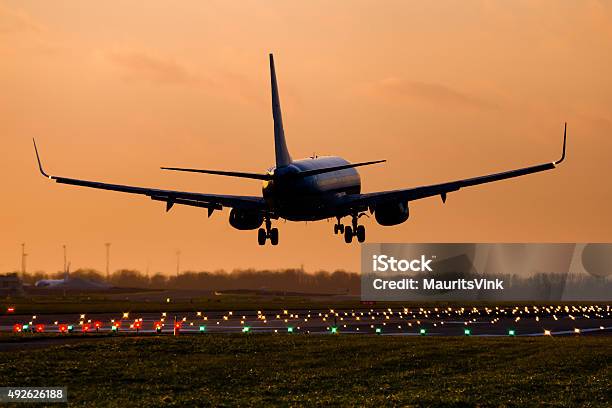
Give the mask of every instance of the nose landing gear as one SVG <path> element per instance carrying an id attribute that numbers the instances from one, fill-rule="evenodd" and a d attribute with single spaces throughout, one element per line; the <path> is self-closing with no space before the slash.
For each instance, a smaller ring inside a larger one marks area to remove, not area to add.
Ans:
<path id="1" fill-rule="evenodd" d="M 258 245 L 265 245 L 266 240 L 270 238 L 270 243 L 275 246 L 278 245 L 279 237 L 279 233 L 277 228 L 271 228 L 271 222 L 269 217 L 265 217 L 265 228 L 259 228 L 258 233 Z"/>
<path id="2" fill-rule="evenodd" d="M 346 243 L 352 243 L 353 237 L 357 237 L 358 242 L 361 243 L 365 241 L 365 227 L 362 225 L 358 225 L 358 220 L 360 216 L 365 214 L 352 214 L 352 226 L 348 226 L 344 227 L 344 239 Z"/>

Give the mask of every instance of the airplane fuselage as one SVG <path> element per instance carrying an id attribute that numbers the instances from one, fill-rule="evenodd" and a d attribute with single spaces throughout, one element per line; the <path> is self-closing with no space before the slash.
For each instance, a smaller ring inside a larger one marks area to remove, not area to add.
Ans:
<path id="1" fill-rule="evenodd" d="M 271 208 L 282 218 L 293 221 L 311 221 L 329 218 L 337 214 L 335 205 L 343 196 L 351 194 L 359 194 L 361 190 L 361 182 L 359 174 L 355 168 L 351 168 L 300 178 L 293 178 L 289 175 L 305 171 L 327 168 L 351 164 L 343 158 L 332 156 L 295 160 L 287 166 L 269 169 L 268 172 L 273 173 L 277 176 L 284 176 L 270 181 L 264 181 L 262 190 L 263 196 Z"/>

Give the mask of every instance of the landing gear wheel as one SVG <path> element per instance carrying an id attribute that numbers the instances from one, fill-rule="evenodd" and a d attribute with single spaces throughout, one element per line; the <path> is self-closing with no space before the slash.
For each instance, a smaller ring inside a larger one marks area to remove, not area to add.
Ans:
<path id="1" fill-rule="evenodd" d="M 277 245 L 279 240 L 279 236 L 278 229 L 276 228 L 272 228 L 270 231 L 269 235 L 270 241 L 272 245 Z"/>
<path id="2" fill-rule="evenodd" d="M 344 233 L 344 228 L 345 228 L 343 224 L 339 224 L 338 226 L 339 230 L 340 233 Z"/>
<path id="3" fill-rule="evenodd" d="M 261 245 L 265 245 L 266 239 L 267 239 L 267 235 L 265 229 L 261 228 L 258 231 L 258 244 Z"/>
<path id="4" fill-rule="evenodd" d="M 356 233 L 357 238 L 359 243 L 361 243 L 365 241 L 365 228 L 363 225 L 359 225 L 357 228 Z"/>
<path id="5" fill-rule="evenodd" d="M 346 226 L 344 229 L 344 234 L 345 242 L 348 243 L 352 243 L 353 233 L 351 226 Z"/>
<path id="6" fill-rule="evenodd" d="M 334 234 L 336 234 L 336 236 L 339 232 L 339 226 L 340 225 L 336 224 L 334 226 Z"/>

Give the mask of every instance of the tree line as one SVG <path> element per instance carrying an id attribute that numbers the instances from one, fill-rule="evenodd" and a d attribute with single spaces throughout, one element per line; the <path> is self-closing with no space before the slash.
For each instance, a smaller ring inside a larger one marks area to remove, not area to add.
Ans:
<path id="1" fill-rule="evenodd" d="M 185 271 L 176 276 L 170 276 L 160 273 L 156 273 L 150 276 L 137 270 L 127 269 L 120 269 L 111 273 L 108 280 L 103 273 L 94 269 L 83 268 L 70 272 L 70 277 L 105 282 L 117 287 L 161 289 L 197 289 L 220 290 L 238 290 L 242 289 L 255 290 L 336 294 L 343 293 L 358 294 L 360 289 L 360 274 L 339 270 L 331 272 L 327 271 L 318 271 L 314 273 L 307 273 L 302 269 L 258 270 L 253 269 L 226 271 Z M 64 278 L 64 272 L 50 273 L 40 272 L 18 274 L 24 283 L 34 285 L 39 279 L 60 279 Z"/>

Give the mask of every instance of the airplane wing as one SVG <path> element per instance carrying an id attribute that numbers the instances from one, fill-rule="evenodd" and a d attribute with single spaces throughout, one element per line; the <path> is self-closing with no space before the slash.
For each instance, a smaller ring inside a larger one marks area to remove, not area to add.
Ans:
<path id="1" fill-rule="evenodd" d="M 471 178 L 407 189 L 394 190 L 347 196 L 342 206 L 346 209 L 358 210 L 373 209 L 380 204 L 392 202 L 407 202 L 434 196 L 440 196 L 445 203 L 447 194 L 463 188 L 516 177 L 553 169 L 565 159 L 566 143 L 566 125 L 565 123 L 562 155 L 560 159 L 556 161 L 523 168 L 492 174 Z"/>
<path id="2" fill-rule="evenodd" d="M 220 210 L 224 207 L 238 208 L 248 210 L 261 211 L 265 211 L 267 207 L 265 201 L 262 197 L 207 194 L 139 187 L 76 179 L 50 175 L 45 172 L 42 166 L 35 142 L 34 140 L 34 146 L 40 171 L 42 175 L 58 183 L 115 191 L 148 196 L 153 200 L 166 202 L 166 211 L 170 210 L 174 204 L 186 205 L 207 208 L 209 217 L 214 210 Z"/>

